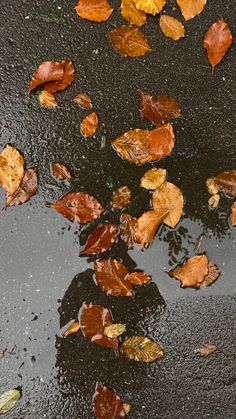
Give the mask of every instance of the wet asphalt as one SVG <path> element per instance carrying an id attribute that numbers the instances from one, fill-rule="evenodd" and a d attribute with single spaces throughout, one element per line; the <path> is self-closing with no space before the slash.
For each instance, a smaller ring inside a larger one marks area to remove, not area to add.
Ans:
<path id="1" fill-rule="evenodd" d="M 235 308 L 236 290 L 235 263 L 236 231 L 230 226 L 230 200 L 223 198 L 217 211 L 208 210 L 205 180 L 222 170 L 235 168 L 236 100 L 235 45 L 212 75 L 202 43 L 205 32 L 212 23 L 222 17 L 228 22 L 235 37 L 236 2 L 231 0 L 220 2 L 209 1 L 205 11 L 198 17 L 186 23 L 187 37 L 179 42 L 170 41 L 160 33 L 157 18 L 150 17 L 146 26 L 141 29 L 154 49 L 149 55 L 135 59 L 122 57 L 114 51 L 107 37 L 109 31 L 123 23 L 117 1 L 111 2 L 117 9 L 106 23 L 99 24 L 83 21 L 74 12 L 74 1 L 1 0 L 0 113 L 1 147 L 8 143 L 18 148 L 24 155 L 27 167 L 39 166 L 39 194 L 26 204 L 0 213 L 1 249 L 1 301 L 0 348 L 7 350 L 0 362 L 0 393 L 18 386 L 22 387 L 22 397 L 14 410 L 4 417 L 11 419 L 93 419 L 91 400 L 97 381 L 101 381 L 115 389 L 125 402 L 133 407 L 128 417 L 135 419 L 230 419 L 236 417 L 236 356 Z M 139 188 L 140 177 L 152 166 L 167 168 L 169 180 L 181 187 L 186 201 L 184 216 L 175 230 L 162 227 L 153 245 L 146 252 L 128 251 L 120 241 L 106 256 L 121 257 L 130 269 L 137 267 L 152 275 L 153 282 L 138 290 L 134 300 L 116 299 L 102 294 L 93 281 L 93 258 L 79 257 L 79 249 L 94 226 L 79 227 L 70 223 L 45 205 L 70 190 L 80 190 L 94 195 L 108 210 L 101 220 L 119 221 L 108 208 L 112 192 L 120 186 L 127 185 L 131 188 L 133 199 L 128 211 L 137 217 L 149 207 L 149 192 Z M 111 147 L 111 140 L 130 128 L 152 128 L 139 114 L 139 87 L 158 95 L 162 93 L 173 95 L 182 107 L 183 117 L 175 121 L 176 145 L 170 156 L 154 165 L 135 166 L 121 160 Z M 127 323 L 127 335 L 142 334 L 158 340 L 167 355 L 163 360 L 148 365 L 129 361 L 122 357 L 115 359 L 111 351 L 92 344 L 80 334 L 63 339 L 60 330 L 70 321 L 76 318 L 83 301 L 102 304 L 111 309 L 114 321 Z M 65 91 L 56 95 L 61 107 L 53 110 L 41 108 L 36 93 L 27 98 L 27 87 L 34 69 L 44 60 L 61 60 L 72 58 L 76 69 L 76 81 Z M 194 256 L 198 245 L 220 268 L 222 275 L 213 286 L 198 291 L 191 289 L 184 290 L 165 273 L 187 256 Z M 80 109 L 72 99 L 80 90 L 90 94 L 99 117 L 99 128 L 93 139 L 83 139 L 78 126 L 87 112 Z M 59 183 L 51 178 L 49 164 L 53 161 L 61 161 L 69 166 L 75 176 L 72 185 Z M 208 358 L 200 358 L 192 351 L 205 343 L 214 344 L 220 349 Z M 166 11 L 183 21 L 174 1 L 169 1 Z M 1 207 L 5 196 L 1 190 Z"/>

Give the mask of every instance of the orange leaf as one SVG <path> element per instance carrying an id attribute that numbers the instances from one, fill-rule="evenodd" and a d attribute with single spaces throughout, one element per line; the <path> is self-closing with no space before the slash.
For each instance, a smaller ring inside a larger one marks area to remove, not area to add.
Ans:
<path id="1" fill-rule="evenodd" d="M 207 2 L 207 0 L 177 0 L 177 3 L 180 8 L 181 12 L 184 17 L 186 21 L 191 19 L 200 14 L 203 10 L 204 9 Z"/>
<path id="2" fill-rule="evenodd" d="M 204 41 L 204 47 L 208 53 L 208 59 L 212 67 L 212 71 L 214 71 L 215 66 L 220 62 L 231 45 L 232 43 L 232 34 L 228 25 L 224 20 L 225 19 L 221 19 L 213 24 L 208 30 L 205 36 Z"/>
<path id="3" fill-rule="evenodd" d="M 73 64 L 71 60 L 58 62 L 52 61 L 47 61 L 42 63 L 35 71 L 33 75 L 29 86 L 28 93 L 29 93 L 36 88 L 43 85 L 45 90 L 51 93 L 54 93 L 60 90 L 63 90 L 73 82 L 75 77 L 75 72 Z"/>
<path id="4" fill-rule="evenodd" d="M 158 188 L 164 183 L 166 179 L 167 173 L 166 169 L 158 168 L 155 168 L 148 170 L 144 175 L 141 180 L 140 186 L 146 189 L 153 190 L 157 189 Z"/>
<path id="5" fill-rule="evenodd" d="M 78 93 L 74 100 L 82 109 L 92 109 L 93 106 L 92 101 L 89 95 L 85 93 Z"/>
<path id="6" fill-rule="evenodd" d="M 135 237 L 137 226 L 138 221 L 137 218 L 133 217 L 129 214 L 122 214 L 121 221 L 121 227 L 120 225 L 121 233 L 121 237 L 122 239 L 126 244 L 129 248 L 133 248 L 136 243 L 136 237 Z"/>
<path id="7" fill-rule="evenodd" d="M 236 197 L 236 170 L 226 170 L 211 178 L 207 180 L 207 186 L 210 193 L 214 193 L 214 194 L 221 190 L 227 195 L 234 197 Z"/>
<path id="8" fill-rule="evenodd" d="M 164 125 L 149 132 L 148 139 L 147 137 L 147 142 L 149 146 L 149 150 L 151 158 L 151 160 L 159 160 L 169 155 L 171 152 L 175 144 L 175 136 L 174 131 L 172 126 L 169 122 L 168 124 Z"/>
<path id="9" fill-rule="evenodd" d="M 91 21 L 100 22 L 106 21 L 111 15 L 113 11 L 113 9 L 106 0 L 80 0 L 75 8 L 75 9 L 77 13 L 80 17 Z"/>
<path id="10" fill-rule="evenodd" d="M 8 195 L 13 195 L 18 188 L 23 178 L 24 174 L 24 160 L 23 156 L 19 153 L 17 149 L 8 145 L 6 146 L 0 155 L 0 184 L 4 189 Z"/>
<path id="11" fill-rule="evenodd" d="M 232 206 L 232 226 L 236 226 L 236 201 L 235 201 Z"/>
<path id="12" fill-rule="evenodd" d="M 122 158 L 132 163 L 138 164 L 142 164 L 150 161 L 151 159 L 149 148 L 147 140 L 149 134 L 149 130 L 135 129 L 127 132 L 122 135 L 112 142 L 113 146 Z"/>
<path id="13" fill-rule="evenodd" d="M 109 258 L 110 259 L 100 259 L 95 261 L 94 266 L 95 274 L 97 283 L 103 292 L 104 292 L 108 295 L 117 296 L 115 297 L 122 296 L 126 296 L 131 297 L 133 294 L 133 290 L 132 285 L 126 278 L 128 272 L 126 268 L 123 263 L 117 260 Z"/>
<path id="14" fill-rule="evenodd" d="M 63 334 L 64 337 L 66 337 L 72 334 L 77 333 L 80 329 L 80 323 L 78 321 L 74 321 Z"/>
<path id="15" fill-rule="evenodd" d="M 39 95 L 39 100 L 41 105 L 45 107 L 57 107 L 58 105 L 57 100 L 56 102 L 55 96 L 51 93 L 47 92 L 46 90 L 42 90 Z"/>
<path id="16" fill-rule="evenodd" d="M 138 10 L 135 5 L 134 0 L 121 0 L 121 13 L 123 18 L 129 23 L 133 25 L 141 26 L 145 24 L 146 22 L 146 13 L 141 10 Z"/>
<path id="17" fill-rule="evenodd" d="M 151 50 L 151 49 L 145 36 L 136 28 L 128 26 L 120 26 L 115 29 L 109 33 L 109 36 L 113 46 L 121 55 L 126 56 L 134 57 L 141 56 L 145 54 Z"/>
<path id="18" fill-rule="evenodd" d="M 84 118 L 81 124 L 80 128 L 83 136 L 85 137 L 89 137 L 94 135 L 97 129 L 98 125 L 98 117 L 96 113 L 94 112 Z"/>
<path id="19" fill-rule="evenodd" d="M 173 184 L 168 182 L 164 182 L 153 194 L 152 201 L 154 210 L 167 210 L 168 214 L 164 221 L 165 224 L 173 228 L 177 225 L 181 217 L 183 211 L 184 201 L 181 191 L 177 186 Z"/>
<path id="20" fill-rule="evenodd" d="M 131 193 L 130 189 L 126 186 L 122 186 L 124 187 L 121 187 L 113 193 L 112 198 L 112 206 L 114 210 L 121 210 L 123 209 L 130 203 L 131 199 Z"/>
<path id="21" fill-rule="evenodd" d="M 132 284 L 141 286 L 149 282 L 151 278 L 144 272 L 134 272 L 127 275 L 126 279 L 132 283 Z"/>
<path id="22" fill-rule="evenodd" d="M 100 226 L 93 231 L 89 236 L 86 242 L 84 250 L 79 253 L 81 254 L 87 254 L 92 255 L 104 252 L 112 247 L 117 237 L 117 225 L 113 224 L 105 224 L 101 226 Z"/>
<path id="23" fill-rule="evenodd" d="M 166 0 L 134 0 L 134 2 L 137 8 L 146 12 L 147 13 L 154 15 L 155 15 L 161 12 L 166 3 Z"/>
<path id="24" fill-rule="evenodd" d="M 100 383 L 97 383 L 95 392 L 93 398 L 93 410 L 95 415 L 97 419 L 113 419 L 118 418 L 120 419 L 125 418 L 126 414 L 125 405 L 117 394 L 111 389 Z"/>
<path id="25" fill-rule="evenodd" d="M 151 95 L 143 90 L 140 90 L 141 96 L 140 109 L 141 115 L 145 118 L 149 120 L 157 125 L 161 125 L 165 120 L 170 119 L 177 118 L 181 116 L 181 110 L 178 104 L 175 99 L 171 97 L 166 95 L 162 95 L 155 97 Z"/>
<path id="26" fill-rule="evenodd" d="M 38 185 L 37 182 L 37 168 L 30 168 L 25 171 L 23 178 L 17 190 L 11 195 L 7 194 L 7 201 L 6 206 L 12 206 L 22 204 L 29 200 L 32 196 L 36 194 Z"/>
<path id="27" fill-rule="evenodd" d="M 166 218 L 168 213 L 168 209 L 159 209 L 154 211 L 152 210 L 145 212 L 142 216 L 138 218 L 136 231 L 135 232 L 135 237 L 136 243 L 138 243 L 144 245 L 144 247 L 148 247 L 149 243 L 153 241 L 157 231 L 161 224 Z"/>
<path id="28" fill-rule="evenodd" d="M 49 82 L 44 85 L 44 89 L 51 93 L 55 93 L 55 92 L 64 90 L 67 87 L 74 81 L 75 77 L 75 71 L 73 63 L 71 60 L 65 60 L 67 61 L 62 61 L 64 73 L 63 72 L 63 77 L 61 81 Z"/>
<path id="29" fill-rule="evenodd" d="M 174 40 L 178 40 L 181 38 L 185 36 L 185 29 L 183 24 L 178 20 L 171 16 L 166 15 L 162 15 L 160 18 L 160 27 L 165 36 L 166 36 Z"/>
<path id="30" fill-rule="evenodd" d="M 52 174 L 56 179 L 61 180 L 66 180 L 70 181 L 72 177 L 71 173 L 65 165 L 61 163 L 52 163 L 51 166 Z"/>

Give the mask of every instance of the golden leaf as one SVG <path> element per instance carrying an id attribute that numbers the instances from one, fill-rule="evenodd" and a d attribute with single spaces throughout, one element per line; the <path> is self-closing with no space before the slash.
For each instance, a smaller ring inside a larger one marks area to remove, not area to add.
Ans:
<path id="1" fill-rule="evenodd" d="M 236 226 L 236 202 L 234 202 L 232 206 L 232 226 Z"/>
<path id="2" fill-rule="evenodd" d="M 181 12 L 185 19 L 185 20 L 189 20 L 200 14 L 206 6 L 207 0 L 177 0 L 177 3 L 180 8 Z"/>
<path id="3" fill-rule="evenodd" d="M 45 90 L 44 90 L 39 93 L 39 100 L 41 105 L 45 107 L 57 107 L 58 105 L 57 100 L 56 102 L 55 96 L 51 93 Z"/>
<path id="4" fill-rule="evenodd" d="M 4 188 L 8 195 L 12 195 L 18 188 L 24 175 L 24 159 L 20 153 L 13 147 L 7 145 L 4 149 L 0 155 L 0 185 Z"/>
<path id="5" fill-rule="evenodd" d="M 167 216 L 164 220 L 165 224 L 173 228 L 177 225 L 181 217 L 183 209 L 184 203 L 183 196 L 181 190 L 177 186 L 173 184 L 168 182 L 164 182 L 153 194 L 152 203 L 153 201 L 153 206 L 154 210 L 168 210 L 169 212 Z"/>
<path id="6" fill-rule="evenodd" d="M 17 389 L 12 389 L 0 395 L 0 415 L 9 412 L 15 406 L 16 402 L 20 399 L 21 395 L 21 391 Z"/>
<path id="7" fill-rule="evenodd" d="M 138 10 L 136 6 L 135 5 L 134 0 L 122 0 L 121 3 L 121 13 L 123 18 L 131 24 L 134 25 L 141 26 L 145 24 L 146 22 L 146 14 L 143 10 Z"/>
<path id="8" fill-rule="evenodd" d="M 124 56 L 136 57 L 141 56 L 152 50 L 151 49 L 145 36 L 136 28 L 128 26 L 121 26 L 116 28 L 109 33 L 109 37 L 111 41 L 113 46 L 118 52 Z"/>
<path id="9" fill-rule="evenodd" d="M 109 337 L 110 338 L 114 338 L 119 336 L 125 332 L 126 330 L 126 326 L 125 324 L 117 323 L 118 324 L 113 324 L 109 326 L 106 327 L 104 331 L 105 336 Z"/>
<path id="10" fill-rule="evenodd" d="M 147 13 L 154 15 L 155 15 L 161 12 L 166 3 L 166 0 L 134 0 L 134 2 L 137 8 L 146 12 Z"/>
<path id="11" fill-rule="evenodd" d="M 80 127 L 82 135 L 86 138 L 94 135 L 97 129 L 98 125 L 98 117 L 96 113 L 94 112 L 92 112 L 92 113 L 86 116 L 81 123 L 81 125 Z"/>
<path id="12" fill-rule="evenodd" d="M 178 20 L 171 16 L 163 15 L 160 18 L 160 27 L 165 36 L 166 36 L 174 40 L 178 40 L 183 37 L 185 36 L 185 29 L 183 24 Z"/>
<path id="13" fill-rule="evenodd" d="M 135 361 L 151 362 L 157 359 L 164 357 L 164 353 L 160 346 L 154 341 L 146 337 L 138 336 L 133 336 L 123 341 L 122 349 L 124 353 L 127 358 L 137 360 Z"/>
<path id="14" fill-rule="evenodd" d="M 110 16 L 112 14 L 113 10 L 110 5 L 106 0 L 80 0 L 75 8 L 75 9 L 77 13 L 80 17 L 91 21 L 100 22 L 106 21 Z"/>
<path id="15" fill-rule="evenodd" d="M 125 414 L 128 414 L 129 413 L 131 409 L 131 405 L 125 403 L 124 402 L 123 407 Z"/>
<path id="16" fill-rule="evenodd" d="M 163 184 L 166 179 L 166 175 L 167 173 L 166 169 L 158 168 L 159 169 L 155 168 L 148 170 L 144 175 L 141 180 L 140 186 L 146 189 L 153 190 L 157 189 Z"/>
<path id="17" fill-rule="evenodd" d="M 80 323 L 78 321 L 74 321 L 66 330 L 63 334 L 64 337 L 66 337 L 72 334 L 77 333 L 80 329 Z"/>
<path id="18" fill-rule="evenodd" d="M 211 206 L 213 208 L 217 208 L 219 203 L 220 197 L 220 195 L 219 194 L 215 194 L 211 196 L 208 201 L 209 206 Z"/>
<path id="19" fill-rule="evenodd" d="M 208 180 L 207 178 L 206 184 L 208 191 L 211 195 L 213 195 L 217 194 L 219 189 L 213 179 L 209 178 Z"/>

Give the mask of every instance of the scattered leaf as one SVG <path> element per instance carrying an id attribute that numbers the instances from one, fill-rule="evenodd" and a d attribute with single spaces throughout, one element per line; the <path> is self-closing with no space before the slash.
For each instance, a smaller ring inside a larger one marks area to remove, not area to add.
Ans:
<path id="1" fill-rule="evenodd" d="M 134 25 L 141 26 L 145 24 L 146 22 L 146 13 L 141 10 L 137 9 L 135 5 L 134 0 L 121 0 L 121 12 L 122 16 L 129 24 Z"/>
<path id="2" fill-rule="evenodd" d="M 236 201 L 235 201 L 232 206 L 232 226 L 236 226 Z"/>
<path id="3" fill-rule="evenodd" d="M 213 208 L 217 208 L 219 203 L 220 197 L 220 195 L 219 194 L 215 194 L 211 196 L 208 201 L 209 206 L 211 206 Z"/>
<path id="4" fill-rule="evenodd" d="M 216 351 L 217 351 L 218 348 L 214 345 L 210 344 L 204 344 L 204 346 L 202 348 L 194 349 L 193 353 L 199 353 L 201 356 L 206 357 L 207 357 Z"/>
<path id="5" fill-rule="evenodd" d="M 183 24 L 178 20 L 175 18 L 171 16 L 166 15 L 162 15 L 160 18 L 160 27 L 164 35 L 174 40 L 178 40 L 181 38 L 185 37 L 185 28 Z"/>
<path id="6" fill-rule="evenodd" d="M 128 414 L 129 413 L 131 409 L 131 405 L 125 403 L 124 405 L 123 403 L 123 407 L 125 414 Z"/>
<path id="7" fill-rule="evenodd" d="M 123 341 L 122 349 L 126 357 L 130 359 L 134 359 L 136 361 L 151 362 L 164 357 L 164 353 L 160 346 L 154 341 L 146 337 L 138 336 L 133 336 Z"/>
<path id="8" fill-rule="evenodd" d="M 146 12 L 147 13 L 154 15 L 155 15 L 161 12 L 166 3 L 166 0 L 134 0 L 134 2 L 137 8 Z"/>
<path id="9" fill-rule="evenodd" d="M 173 228 L 175 228 L 179 221 L 181 217 L 183 211 L 184 201 L 183 196 L 181 190 L 177 186 L 173 184 L 168 182 L 164 182 L 153 194 L 152 201 L 154 210 L 167 210 L 168 214 L 164 221 L 165 224 Z"/>
<path id="10" fill-rule="evenodd" d="M 24 159 L 20 153 L 13 147 L 7 145 L 3 150 L 0 155 L 0 184 L 4 189 L 8 195 L 12 195 L 18 188 L 23 178 L 24 174 Z"/>
<path id="11" fill-rule="evenodd" d="M 1 349 L 0 347 L 0 360 L 5 356 L 6 348 L 5 349 Z"/>
<path id="12" fill-rule="evenodd" d="M 82 109 L 92 109 L 93 106 L 91 98 L 88 94 L 84 93 L 78 93 L 74 100 Z"/>
<path id="13" fill-rule="evenodd" d="M 75 77 L 75 72 L 73 64 L 71 60 L 62 61 L 58 62 L 54 61 L 48 61 L 41 63 L 35 71 L 33 75 L 29 86 L 28 93 L 29 93 L 36 88 L 43 85 L 45 90 L 51 93 L 54 93 L 60 90 L 63 90 L 73 82 Z"/>
<path id="14" fill-rule="evenodd" d="M 96 388 L 93 398 L 93 410 L 95 415 L 97 419 L 106 419 L 125 418 L 125 414 L 126 414 L 123 402 L 120 398 L 115 392 L 104 385 L 98 382 Z"/>
<path id="15" fill-rule="evenodd" d="M 7 194 L 7 198 L 6 207 L 19 205 L 24 203 L 37 193 L 38 185 L 37 170 L 36 166 L 35 168 L 30 168 L 25 171 L 23 178 L 20 184 L 18 189 L 11 195 Z"/>
<path id="16" fill-rule="evenodd" d="M 207 2 L 207 0 L 177 0 L 177 3 L 180 8 L 181 12 L 184 17 L 186 21 L 191 19 L 200 14 L 203 10 L 204 9 Z"/>
<path id="17" fill-rule="evenodd" d="M 64 337 L 66 337 L 72 334 L 77 333 L 80 329 L 80 323 L 78 321 L 74 321 L 69 327 L 63 334 Z"/>
<path id="18" fill-rule="evenodd" d="M 136 243 L 142 244 L 144 247 L 148 247 L 148 246 L 154 239 L 158 229 L 163 221 L 166 219 L 168 213 L 168 209 L 159 209 L 154 211 L 152 210 L 145 212 L 142 216 L 138 218 L 136 231 L 135 232 L 135 237 Z"/>
<path id="19" fill-rule="evenodd" d="M 87 223 L 96 220 L 104 211 L 104 209 L 98 201 L 93 197 L 89 195 L 82 192 L 72 192 L 65 195 L 60 198 L 53 204 L 51 204 L 51 208 L 55 209 L 59 213 L 73 222 L 83 223 Z"/>
<path id="20" fill-rule="evenodd" d="M 97 227 L 89 236 L 86 242 L 84 250 L 79 253 L 81 254 L 86 254 L 93 255 L 104 252 L 112 247 L 117 237 L 117 225 L 113 224 L 104 224 L 104 225 Z"/>
<path id="21" fill-rule="evenodd" d="M 131 193 L 130 189 L 126 186 L 122 186 L 124 187 L 121 187 L 113 193 L 112 198 L 112 208 L 115 210 L 121 210 L 123 209 L 130 203 L 131 199 Z"/>
<path id="22" fill-rule="evenodd" d="M 85 117 L 82 122 L 80 127 L 82 135 L 85 137 L 89 137 L 94 135 L 97 129 L 98 125 L 98 117 L 96 113 L 94 112 Z"/>
<path id="23" fill-rule="evenodd" d="M 113 9 L 106 0 L 80 0 L 75 8 L 75 9 L 77 13 L 80 17 L 91 21 L 100 22 L 106 21 L 111 15 L 113 11 Z"/>
<path id="24" fill-rule="evenodd" d="M 218 188 L 213 179 L 209 178 L 210 179 L 207 179 L 206 183 L 208 191 L 211 195 L 216 195 L 218 192 Z"/>
<path id="25" fill-rule="evenodd" d="M 55 96 L 51 93 L 45 90 L 42 90 L 39 94 L 39 100 L 41 105 L 45 107 L 57 107 L 58 105 L 57 100 L 56 102 Z"/>
<path id="26" fill-rule="evenodd" d="M 145 36 L 136 28 L 129 26 L 121 26 L 116 28 L 109 33 L 109 37 L 113 46 L 121 55 L 125 56 L 136 57 L 141 56 L 145 54 L 151 50 L 151 49 Z"/>
<path id="27" fill-rule="evenodd" d="M 154 168 L 149 170 L 144 174 L 144 175 L 141 180 L 140 186 L 146 189 L 153 190 L 157 189 L 158 188 L 165 182 L 167 173 L 166 169 L 158 168 Z"/>
<path id="28" fill-rule="evenodd" d="M 212 71 L 214 71 L 215 66 L 221 61 L 227 51 L 230 47 L 232 43 L 233 37 L 232 39 L 232 34 L 228 25 L 224 20 L 225 19 L 221 19 L 214 23 L 208 30 L 205 36 L 204 41 L 204 47 L 208 53 L 208 59 L 212 67 Z"/>
<path id="29" fill-rule="evenodd" d="M 64 73 L 63 72 L 63 77 L 61 81 L 47 82 L 44 86 L 45 90 L 46 90 L 51 93 L 56 93 L 57 91 L 61 91 L 68 87 L 70 85 L 71 85 L 75 78 L 75 71 L 73 63 L 71 60 L 65 60 L 67 61 L 62 61 Z"/>
<path id="30" fill-rule="evenodd" d="M 133 217 L 129 214 L 122 214 L 121 221 L 120 229 L 121 231 L 121 237 L 122 239 L 126 244 L 129 248 L 133 248 L 136 242 L 136 238 L 135 236 L 138 222 L 137 218 Z"/>
<path id="31" fill-rule="evenodd" d="M 126 330 L 126 326 L 125 324 L 117 323 L 118 324 L 113 324 L 105 328 L 104 333 L 107 337 L 114 338 L 119 336 L 123 334 Z"/>
<path id="32" fill-rule="evenodd" d="M 144 272 L 140 272 L 134 272 L 127 275 L 126 279 L 130 281 L 133 285 L 139 285 L 139 286 L 143 285 L 147 283 L 151 280 L 151 277 Z"/>
<path id="33" fill-rule="evenodd" d="M 96 281 L 100 288 L 104 292 L 108 295 L 117 296 L 115 297 L 122 296 L 126 296 L 131 297 L 133 294 L 133 289 L 132 285 L 126 278 L 128 272 L 126 268 L 123 263 L 117 260 L 109 258 L 110 259 L 100 259 L 95 261 L 94 266 L 95 273 L 96 277 Z"/>
<path id="34" fill-rule="evenodd" d="M 132 163 L 138 164 L 142 164 L 150 161 L 151 157 L 150 156 L 149 148 L 147 140 L 149 134 L 149 130 L 135 129 L 127 132 L 122 135 L 112 142 L 115 149 L 119 154 L 122 158 Z"/>
<path id="35" fill-rule="evenodd" d="M 151 160 L 159 160 L 169 155 L 171 152 L 175 144 L 175 136 L 174 131 L 172 126 L 169 122 L 168 124 L 164 125 L 149 132 L 149 137 L 148 135 L 147 141 L 149 146 L 149 150 L 151 158 Z"/>
<path id="36" fill-rule="evenodd" d="M 220 272 L 218 266 L 214 264 L 211 262 L 209 262 L 208 267 L 208 274 L 206 276 L 204 280 L 201 284 L 201 286 L 209 286 L 220 276 Z"/>
<path id="37" fill-rule="evenodd" d="M 56 178 L 58 180 L 66 180 L 70 181 L 72 178 L 72 176 L 69 170 L 64 164 L 57 162 L 56 163 L 52 163 L 51 166 L 52 176 Z"/>
<path id="38" fill-rule="evenodd" d="M 13 408 L 18 400 L 20 399 L 21 395 L 21 394 L 20 390 L 14 389 L 12 389 L 0 395 L 0 414 L 3 414 L 8 412 L 13 409 Z"/>
<path id="39" fill-rule="evenodd" d="M 210 193 L 216 193 L 220 191 L 221 190 L 227 195 L 234 197 L 236 197 L 236 170 L 227 170 L 218 174 L 218 175 L 207 180 L 207 186 Z"/>
<path id="40" fill-rule="evenodd" d="M 177 118 L 181 116 L 181 110 L 176 100 L 171 97 L 166 95 L 162 95 L 155 97 L 143 90 L 140 90 L 141 97 L 140 106 L 140 112 L 143 117 L 149 120 L 157 125 L 162 125 L 165 120 Z"/>

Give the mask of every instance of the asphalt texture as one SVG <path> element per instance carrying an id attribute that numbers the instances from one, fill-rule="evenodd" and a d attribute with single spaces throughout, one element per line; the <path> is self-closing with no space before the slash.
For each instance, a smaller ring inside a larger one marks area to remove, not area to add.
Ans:
<path id="1" fill-rule="evenodd" d="M 21 386 L 22 396 L 14 410 L 4 417 L 11 419 L 93 419 L 91 401 L 97 380 L 103 382 L 116 390 L 122 399 L 133 406 L 128 417 L 135 419 L 232 419 L 236 417 L 236 334 L 235 329 L 236 267 L 235 248 L 236 230 L 231 228 L 230 209 L 232 201 L 222 198 L 218 210 L 208 210 L 205 180 L 222 170 L 236 168 L 235 146 L 236 124 L 236 57 L 234 44 L 212 76 L 203 43 L 204 34 L 211 24 L 222 17 L 228 22 L 235 38 L 236 0 L 209 1 L 204 13 L 186 23 L 186 38 L 177 43 L 165 38 L 160 31 L 157 18 L 150 17 L 142 29 L 154 51 L 140 58 L 123 58 L 112 47 L 107 36 L 110 30 L 124 23 L 120 15 L 119 2 L 114 0 L 115 11 L 107 22 L 98 24 L 82 20 L 74 12 L 74 1 L 1 0 L 0 111 L 1 147 L 10 143 L 24 154 L 27 167 L 39 166 L 39 193 L 26 204 L 3 211 L 0 215 L 1 247 L 1 334 L 0 349 L 6 349 L 5 355 L 0 361 L 0 393 Z M 186 201 L 183 218 L 175 230 L 162 227 L 153 245 L 146 252 L 128 251 L 120 241 L 106 256 L 121 257 L 130 269 L 137 267 L 152 275 L 152 282 L 138 290 L 134 300 L 112 298 L 102 294 L 93 281 L 93 258 L 79 257 L 79 250 L 94 225 L 81 227 L 70 223 L 45 205 L 70 190 L 81 190 L 95 196 L 108 210 L 98 223 L 104 220 L 118 221 L 118 217 L 108 209 L 112 192 L 120 186 L 127 185 L 131 188 L 133 199 L 128 211 L 136 217 L 149 208 L 149 193 L 139 187 L 140 178 L 151 166 L 167 168 L 169 180 L 181 187 Z M 140 118 L 138 91 L 141 87 L 154 94 L 169 94 L 177 99 L 184 115 L 174 122 L 176 145 L 171 155 L 159 163 L 136 166 L 122 161 L 111 147 L 111 141 L 130 128 L 151 128 L 151 124 Z M 149 364 L 129 361 L 122 356 L 116 360 L 112 351 L 94 345 L 80 334 L 63 339 L 61 330 L 68 322 L 76 318 L 83 302 L 100 303 L 111 309 L 114 321 L 127 323 L 127 335 L 140 334 L 156 339 L 166 352 L 165 359 Z M 27 98 L 27 88 L 35 67 L 45 60 L 62 60 L 73 59 L 76 70 L 76 80 L 66 91 L 56 94 L 60 107 L 53 110 L 40 107 L 36 93 Z M 167 271 L 185 258 L 196 254 L 196 248 L 218 264 L 222 274 L 213 286 L 201 290 L 181 289 L 178 282 L 168 277 Z M 81 120 L 88 112 L 80 109 L 72 100 L 79 91 L 90 93 L 99 117 L 99 129 L 92 139 L 83 139 L 79 128 Z M 56 182 L 50 175 L 49 165 L 54 160 L 68 165 L 75 176 L 71 185 Z M 220 349 L 207 359 L 193 353 L 205 343 L 214 344 Z M 184 21 L 174 1 L 169 1 L 165 11 Z M 4 207 L 4 194 L 1 190 L 1 206 Z"/>

